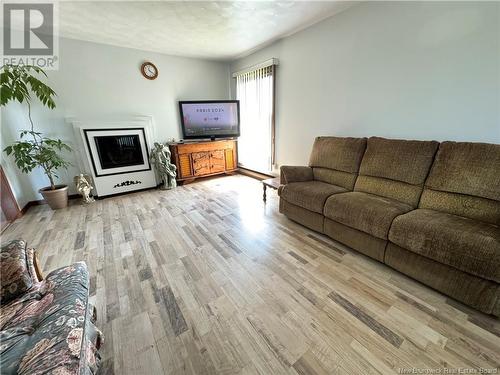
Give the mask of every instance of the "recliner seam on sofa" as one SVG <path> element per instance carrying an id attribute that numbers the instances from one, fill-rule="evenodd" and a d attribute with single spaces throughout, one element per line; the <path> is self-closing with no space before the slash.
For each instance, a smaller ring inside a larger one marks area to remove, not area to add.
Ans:
<path id="1" fill-rule="evenodd" d="M 420 206 L 421 199 L 424 191 L 426 188 L 426 183 L 428 179 L 431 174 L 432 170 L 435 166 L 435 163 L 437 155 L 439 152 L 442 142 L 438 142 L 438 146 L 435 151 L 432 158 L 432 161 L 429 168 L 427 173 L 424 179 L 423 186 L 422 190 L 419 195 L 417 205 L 416 207 L 419 208 Z"/>

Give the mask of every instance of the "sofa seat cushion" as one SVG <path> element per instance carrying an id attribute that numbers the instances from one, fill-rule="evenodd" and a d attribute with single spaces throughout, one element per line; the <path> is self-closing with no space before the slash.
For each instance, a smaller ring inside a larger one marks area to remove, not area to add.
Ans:
<path id="1" fill-rule="evenodd" d="M 328 218 L 340 223 L 382 239 L 387 239 L 389 229 L 394 218 L 412 210 L 411 206 L 394 200 L 363 192 L 350 192 L 331 196 L 327 201 L 324 208 L 324 215 Z"/>
<path id="2" fill-rule="evenodd" d="M 88 302 L 89 277 L 86 265 L 82 263 L 76 263 L 71 266 L 65 267 L 52 272 L 41 282 L 35 283 L 29 291 L 6 305 L 2 305 L 0 311 L 0 337 L 2 344 L 0 367 L 5 374 L 92 374 L 97 371 L 99 360 L 97 350 L 100 344 L 100 333 L 93 324 L 93 308 Z"/>
<path id="3" fill-rule="evenodd" d="M 389 240 L 399 246 L 415 253 L 474 275 L 494 281 L 500 282 L 500 227 L 490 224 L 454 215 L 427 209 L 418 209 L 404 215 L 397 217 L 394 221 L 389 234 Z"/>
<path id="4" fill-rule="evenodd" d="M 290 203 L 317 213 L 323 213 L 324 205 L 328 197 L 334 194 L 345 192 L 348 190 L 339 186 L 326 183 L 319 181 L 308 181 L 306 182 L 296 182 L 285 185 L 280 191 L 280 197 L 289 203 Z"/>

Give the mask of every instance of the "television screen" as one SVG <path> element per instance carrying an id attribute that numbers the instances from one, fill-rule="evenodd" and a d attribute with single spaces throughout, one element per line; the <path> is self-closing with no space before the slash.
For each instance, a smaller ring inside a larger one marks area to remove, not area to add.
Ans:
<path id="1" fill-rule="evenodd" d="M 239 118 L 239 100 L 229 100 L 227 101 L 183 101 L 179 102 L 180 111 L 183 136 L 185 139 L 202 138 L 236 137 L 240 135 Z"/>

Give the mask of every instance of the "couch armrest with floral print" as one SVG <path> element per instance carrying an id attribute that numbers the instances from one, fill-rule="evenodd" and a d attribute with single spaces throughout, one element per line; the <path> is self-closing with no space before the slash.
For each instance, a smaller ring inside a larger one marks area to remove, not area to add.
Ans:
<path id="1" fill-rule="evenodd" d="M 0 309 L 0 366 L 2 374 L 95 374 L 99 364 L 98 350 L 102 341 L 101 333 L 95 326 L 94 307 L 88 302 L 89 284 L 89 274 L 85 263 L 81 262 L 50 272 L 43 281 L 34 280 L 27 290 L 6 303 L 2 302 Z M 24 242 L 16 241 L 15 245 L 29 255 Z M 26 272 L 31 273 L 29 259 Z M 25 281 L 23 285 L 31 283 Z M 2 262 L 6 257 L 2 257 Z"/>

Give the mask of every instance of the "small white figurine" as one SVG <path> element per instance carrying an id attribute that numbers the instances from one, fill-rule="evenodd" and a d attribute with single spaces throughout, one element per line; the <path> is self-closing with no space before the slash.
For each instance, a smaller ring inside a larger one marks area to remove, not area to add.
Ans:
<path id="1" fill-rule="evenodd" d="M 79 175 L 74 177 L 74 182 L 76 186 L 77 190 L 80 195 L 82 195 L 82 200 L 84 204 L 86 204 L 94 202 L 94 198 L 90 196 L 93 186 L 88 182 L 91 180 L 90 176 L 82 174 Z"/>

